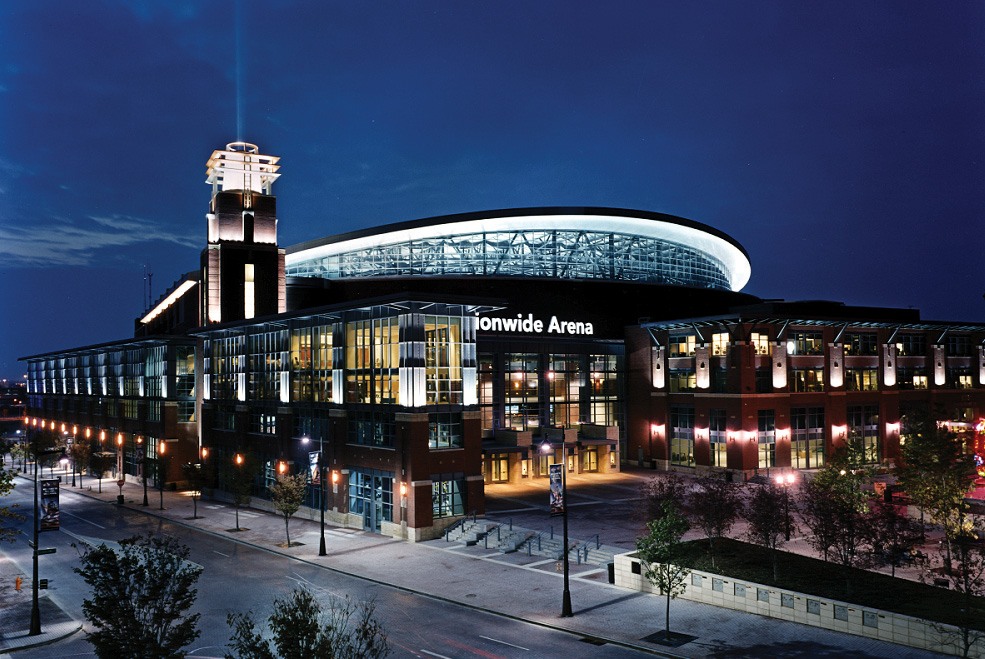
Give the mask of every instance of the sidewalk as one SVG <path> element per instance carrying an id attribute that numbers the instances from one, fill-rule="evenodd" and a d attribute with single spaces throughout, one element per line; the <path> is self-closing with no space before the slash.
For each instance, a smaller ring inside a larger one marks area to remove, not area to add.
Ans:
<path id="1" fill-rule="evenodd" d="M 697 637 L 694 641 L 671 649 L 645 639 L 663 629 L 665 599 L 609 586 L 606 571 L 595 566 L 571 564 L 571 595 L 575 616 L 560 619 L 562 580 L 555 561 L 523 554 L 504 554 L 477 546 L 468 548 L 439 540 L 414 544 L 358 530 L 326 527 L 327 557 L 318 557 L 320 524 L 296 517 L 290 521 L 292 548 L 285 548 L 284 518 L 246 507 L 240 511 L 240 532 L 236 531 L 233 505 L 207 499 L 198 501 L 198 519 L 193 519 L 193 500 L 185 493 L 164 492 L 164 511 L 159 510 L 160 492 L 151 489 L 147 508 L 142 505 L 143 489 L 132 482 L 124 487 L 125 506 L 181 525 L 302 560 L 315 565 L 415 593 L 542 626 L 570 631 L 593 645 L 610 644 L 638 649 L 662 657 L 752 657 L 855 656 L 901 658 L 936 656 L 901 646 L 676 599 L 671 606 L 671 629 Z M 82 490 L 63 484 L 63 492 L 80 493 L 115 506 L 118 489 L 113 481 L 104 480 L 102 494 L 88 477 Z M 0 652 L 20 648 L 20 637 L 4 635 Z M 48 623 L 46 633 L 55 634 L 55 625 Z M 51 612 L 43 619 L 54 620 Z"/>

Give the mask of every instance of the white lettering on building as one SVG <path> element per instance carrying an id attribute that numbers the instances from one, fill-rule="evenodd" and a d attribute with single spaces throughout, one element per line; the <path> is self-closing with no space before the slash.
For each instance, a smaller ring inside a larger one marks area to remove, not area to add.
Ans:
<path id="1" fill-rule="evenodd" d="M 524 318 L 523 314 L 519 314 L 514 318 L 491 317 L 483 316 L 478 318 L 478 329 L 483 331 L 500 332 L 509 332 L 541 334 L 545 332 L 549 334 L 586 335 L 590 336 L 594 334 L 593 323 L 582 321 L 559 320 L 557 316 L 552 316 L 549 322 L 545 325 L 544 321 L 534 318 L 532 314 L 528 314 Z"/>

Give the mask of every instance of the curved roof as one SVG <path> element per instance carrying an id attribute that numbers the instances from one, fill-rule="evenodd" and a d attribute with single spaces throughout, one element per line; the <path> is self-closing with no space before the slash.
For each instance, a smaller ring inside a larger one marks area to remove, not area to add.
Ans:
<path id="1" fill-rule="evenodd" d="M 542 277 L 639 281 L 739 291 L 747 282 L 752 271 L 746 250 L 730 236 L 701 223 L 661 213 L 608 208 L 575 208 L 553 207 L 502 210 L 442 216 L 376 227 L 311 241 L 286 248 L 287 275 L 330 278 L 449 275 Z"/>

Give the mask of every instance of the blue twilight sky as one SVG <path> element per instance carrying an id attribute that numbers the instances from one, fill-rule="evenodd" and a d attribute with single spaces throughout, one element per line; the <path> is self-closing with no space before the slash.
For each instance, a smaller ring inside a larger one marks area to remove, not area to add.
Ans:
<path id="1" fill-rule="evenodd" d="M 16 379 L 25 370 L 16 357 L 127 337 L 144 306 L 144 267 L 151 271 L 155 298 L 181 274 L 196 268 L 205 237 L 205 162 L 212 151 L 239 137 L 283 158 L 277 186 L 281 245 L 384 223 L 458 212 L 538 205 L 601 205 L 669 212 L 712 225 L 735 237 L 749 251 L 754 273 L 745 291 L 769 298 L 842 300 L 849 303 L 920 308 L 923 318 L 985 322 L 985 278 L 981 269 L 985 197 L 985 3 L 977 1 L 683 2 L 679 0 L 366 2 L 7 0 L 0 7 L 0 375 Z"/>

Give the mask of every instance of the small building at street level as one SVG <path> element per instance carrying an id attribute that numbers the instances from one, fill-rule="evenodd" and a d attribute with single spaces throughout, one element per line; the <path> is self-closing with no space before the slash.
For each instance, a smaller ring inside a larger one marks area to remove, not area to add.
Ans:
<path id="1" fill-rule="evenodd" d="M 570 473 L 606 473 L 629 463 L 659 470 L 678 470 L 741 479 L 778 470 L 816 470 L 848 441 L 856 442 L 873 465 L 890 465 L 898 458 L 902 419 L 915 407 L 936 409 L 956 430 L 970 432 L 985 414 L 985 325 L 925 320 L 913 309 L 851 307 L 835 302 L 766 300 L 741 292 L 752 271 L 747 253 L 737 241 L 712 227 L 663 213 L 609 208 L 561 207 L 494 210 L 401 222 L 281 247 L 274 189 L 281 163 L 251 144 L 235 141 L 208 158 L 205 179 L 211 187 L 199 267 L 180 278 L 135 321 L 133 334 L 113 342 L 28 355 L 26 431 L 53 431 L 116 458 L 116 477 L 157 487 L 183 487 L 183 464 L 200 464 L 218 497 L 244 469 L 260 499 L 281 473 L 308 475 L 307 505 L 338 524 L 413 540 L 431 539 L 464 515 L 484 513 L 484 484 L 547 478 L 550 464 L 562 463 Z"/>

